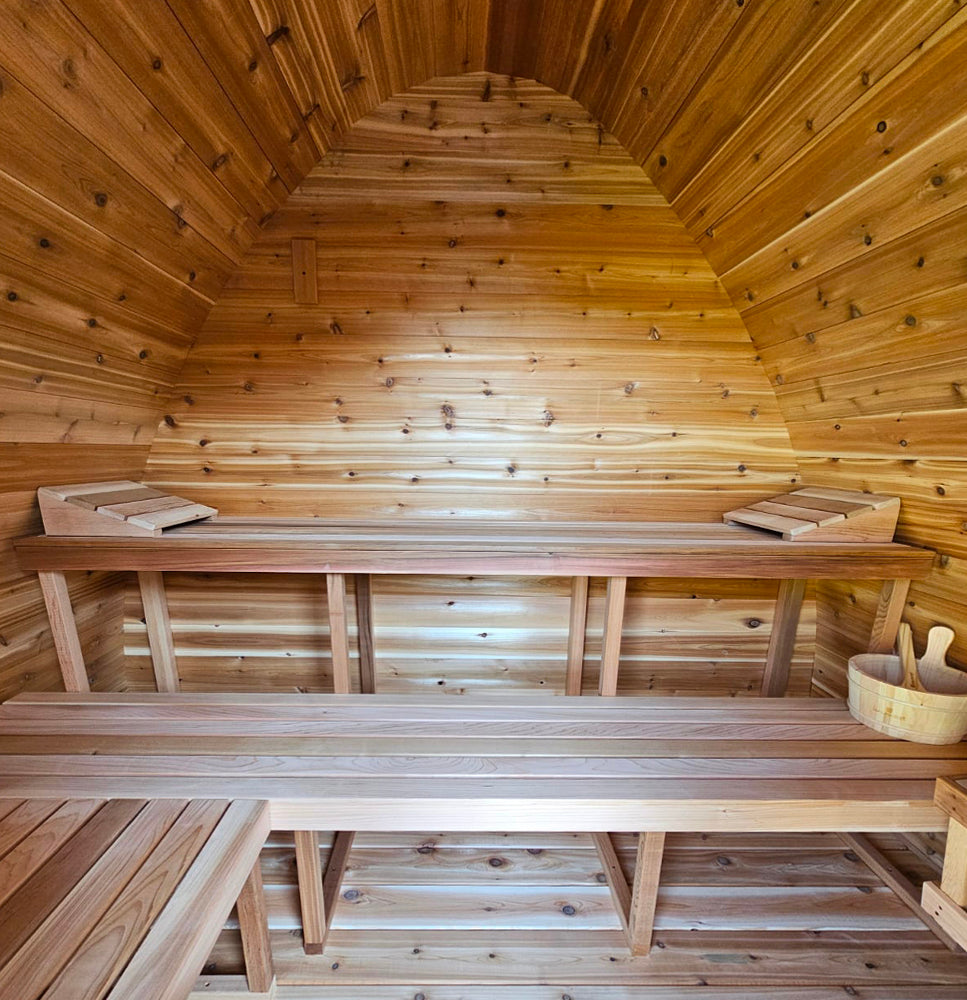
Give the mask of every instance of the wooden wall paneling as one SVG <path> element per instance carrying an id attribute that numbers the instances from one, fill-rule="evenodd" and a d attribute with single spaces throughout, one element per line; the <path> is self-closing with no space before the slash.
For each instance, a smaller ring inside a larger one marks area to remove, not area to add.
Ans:
<path id="1" fill-rule="evenodd" d="M 637 0 L 606 0 L 598 19 L 593 36 L 589 41 L 587 55 L 573 81 L 569 94 L 583 106 L 595 119 L 602 121 L 613 119 L 609 112 L 616 90 L 623 100 L 632 84 L 628 81 L 627 73 L 640 71 L 641 65 L 630 53 L 636 37 L 636 28 L 653 15 L 654 4 Z M 655 27 L 653 20 L 649 25 L 649 34 L 654 39 Z"/>
<path id="2" fill-rule="evenodd" d="M 882 246 L 872 245 L 870 251 L 854 261 L 839 265 L 808 283 L 766 301 L 749 303 L 744 291 L 735 290 L 736 296 L 745 299 L 742 316 L 762 351 L 781 342 L 854 320 L 887 308 L 902 308 L 905 303 L 964 283 L 967 273 L 958 250 L 959 241 L 950 237 L 967 221 L 967 211 L 960 210 L 933 223 L 912 231 Z"/>
<path id="3" fill-rule="evenodd" d="M 247 0 L 217 0 L 201 5 L 183 0 L 168 0 L 169 5 L 223 87 L 286 185 L 291 189 L 302 179 L 318 158 L 319 153 L 263 33 Z"/>
<path id="4" fill-rule="evenodd" d="M 784 7 L 782 17 L 777 17 L 771 4 L 754 2 L 710 63 L 709 68 L 647 158 L 646 170 L 669 201 L 673 202 L 687 182 L 708 158 L 742 123 L 763 97 L 771 93 L 791 67 L 795 66 L 814 43 L 832 28 L 854 0 L 840 0 L 820 5 L 807 0 L 790 0 Z"/>
<path id="5" fill-rule="evenodd" d="M 164 200 L 173 213 L 233 261 L 257 233 L 257 225 L 194 152 L 186 151 L 184 140 L 61 3 L 38 5 L 18 2 L 6 5 L 0 15 L 0 45 L 4 66 L 66 120 L 79 122 L 85 135 L 133 177 Z M 110 104 L 103 103 L 98 96 L 104 92 L 113 95 Z M 56 72 L 38 71 L 40 67 L 57 67 Z"/>
<path id="6" fill-rule="evenodd" d="M 723 215 L 834 120 L 957 11 L 954 5 L 938 0 L 931 3 L 903 2 L 886 5 L 870 0 L 860 0 L 839 8 L 835 18 L 798 61 L 788 61 L 786 75 L 768 92 L 761 94 L 757 104 L 704 161 L 695 160 L 672 202 L 677 212 L 693 234 L 713 227 Z M 841 44 L 845 37 L 853 41 L 845 50 Z"/>
<path id="7" fill-rule="evenodd" d="M 542 18 L 534 77 L 558 92 L 570 95 L 574 93 L 574 86 L 590 53 L 607 0 L 544 0 Z"/>
<path id="8" fill-rule="evenodd" d="M 103 47 L 226 188 L 257 224 L 282 204 L 289 191 L 221 87 L 218 80 L 166 3 L 142 5 L 118 20 L 105 5 L 89 0 L 65 0 L 66 6 Z"/>
<path id="9" fill-rule="evenodd" d="M 488 25 L 491 5 L 490 0 L 432 0 L 430 9 L 432 20 L 431 32 L 434 43 L 432 66 L 434 76 L 447 76 L 465 72 L 478 72 L 487 69 L 486 58 L 488 39 Z"/>
<path id="10" fill-rule="evenodd" d="M 175 277 L 152 264 L 139 253 L 5 173 L 0 172 L 0 197 L 4 205 L 0 227 L 4 256 L 29 269 L 32 279 L 42 284 L 42 276 L 64 285 L 111 300 L 120 314 L 158 322 L 158 301 L 165 302 L 164 324 L 187 337 L 193 336 L 210 308 L 211 300 L 200 294 L 186 279 Z"/>
<path id="11" fill-rule="evenodd" d="M 4 145 L 0 153 L 0 170 L 87 223 L 207 297 L 214 298 L 233 268 L 233 261 L 190 227 L 182 224 L 168 204 L 142 186 L 94 144 L 45 105 L 7 71 L 0 69 L 5 107 Z M 46 138 L 41 144 L 36 141 L 38 131 Z M 57 233 L 43 234 L 52 241 Z"/>
<path id="12" fill-rule="evenodd" d="M 305 10 L 301 18 L 310 47 L 310 58 L 319 59 L 321 55 L 326 72 L 325 85 L 327 89 L 334 83 L 345 104 L 347 124 L 356 122 L 379 104 L 387 82 L 374 79 L 374 68 L 368 63 L 365 45 L 357 31 L 360 15 L 353 17 L 354 0 L 340 0 L 334 3 L 316 4 Z"/>
<path id="13" fill-rule="evenodd" d="M 375 10 L 372 0 L 357 0 L 353 12 L 356 17 L 356 32 L 380 85 L 381 101 L 441 74 L 436 67 L 436 53 L 438 46 L 447 46 L 453 54 L 456 50 L 456 39 L 436 37 L 432 4 L 426 0 L 411 5 L 405 10 L 391 0 L 375 0 Z M 460 67 L 455 72 L 462 72 L 464 68 Z M 448 25 L 444 19 L 442 26 Z"/>
<path id="14" fill-rule="evenodd" d="M 336 136 L 347 130 L 350 124 L 345 98 L 335 74 L 331 56 L 326 45 L 316 46 L 310 41 L 309 25 L 314 13 L 313 6 L 292 0 L 250 0 L 250 4 L 299 109 L 306 126 L 321 154 L 327 152 Z"/>
<path id="15" fill-rule="evenodd" d="M 676 492 L 676 517 L 718 516 L 724 507 L 705 484 L 756 496 L 771 478 L 784 484 L 796 475 L 776 405 L 737 319 L 729 320 L 724 294 L 636 167 L 574 104 L 536 85 L 475 74 L 425 85 L 385 106 L 355 129 L 328 164 L 321 165 L 273 222 L 229 286 L 185 368 L 168 423 L 160 428 L 150 475 L 177 493 L 218 497 L 223 512 L 246 509 L 240 487 L 251 461 L 267 462 L 290 485 L 263 497 L 262 512 L 332 513 L 343 496 L 374 515 L 455 513 L 478 517 L 511 509 L 526 517 L 645 516 L 645 497 Z M 317 240 L 319 308 L 294 308 L 284 251 L 293 238 Z M 420 161 L 419 172 L 392 170 L 392 191 L 383 177 L 383 164 L 407 162 L 389 150 L 402 140 Z M 554 204 L 545 196 L 556 177 L 580 171 L 596 186 L 561 187 Z M 292 424 L 292 362 L 302 372 L 296 390 L 308 419 Z M 507 177 L 501 163 L 513 149 L 530 176 Z M 554 227 L 568 233 L 550 255 L 545 235 Z M 322 487 L 309 495 L 290 490 L 310 476 Z M 561 322 L 579 324 L 572 336 L 561 337 Z M 479 130 L 480 108 L 486 105 L 487 131 Z M 431 130 L 430 101 L 442 127 Z M 696 349 L 708 364 L 696 372 Z"/>
<path id="16" fill-rule="evenodd" d="M 698 242 L 720 274 L 796 225 L 807 211 L 811 216 L 841 198 L 885 166 L 916 149 L 925 139 L 961 118 L 962 102 L 958 95 L 967 84 L 962 71 L 967 34 L 959 29 L 967 23 L 967 11 L 961 9 L 851 106 L 832 127 L 827 128 L 764 182 L 753 195 L 718 221 L 710 237 L 706 232 Z M 924 101 L 923 94 L 943 90 L 946 100 Z M 754 219 L 757 227 L 753 237 L 747 228 Z M 837 170 L 823 169 L 829 163 L 837 163 Z"/>
<path id="17" fill-rule="evenodd" d="M 601 117 L 639 164 L 645 161 L 696 83 L 704 77 L 708 65 L 740 20 L 744 20 L 753 8 L 749 2 L 740 5 L 732 0 L 717 0 L 714 4 L 693 0 L 671 4 L 654 0 L 637 8 L 640 12 L 625 64 L 626 71 L 616 76 L 614 94 Z"/>
<path id="18" fill-rule="evenodd" d="M 804 219 L 778 243 L 770 244 L 733 268 L 725 277 L 729 286 L 745 300 L 762 303 L 811 281 L 821 285 L 829 272 L 843 263 L 857 266 L 857 259 L 875 253 L 878 249 L 947 217 L 965 207 L 963 145 L 967 122 L 961 118 L 907 155 L 898 159 L 829 208 Z M 919 234 L 929 244 L 930 230 Z"/>
<path id="19" fill-rule="evenodd" d="M 545 0 L 528 0 L 516 3 L 501 3 L 490 0 L 487 39 L 486 68 L 495 73 L 520 76 L 529 79 L 536 77 L 536 62 L 539 49 L 537 40 L 543 37 L 541 32 L 544 4 Z"/>

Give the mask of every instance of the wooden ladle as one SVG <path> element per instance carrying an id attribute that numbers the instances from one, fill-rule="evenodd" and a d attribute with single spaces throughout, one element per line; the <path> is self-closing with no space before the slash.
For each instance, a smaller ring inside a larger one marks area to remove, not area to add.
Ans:
<path id="1" fill-rule="evenodd" d="M 903 674 L 901 686 L 910 690 L 919 691 L 924 690 L 920 683 L 913 644 L 911 627 L 905 622 L 901 622 L 898 629 L 898 651 Z"/>
<path id="2" fill-rule="evenodd" d="M 946 653 L 955 637 L 954 631 L 947 626 L 935 625 L 929 630 L 926 649 L 920 661 L 920 666 L 947 668 L 946 661 Z"/>

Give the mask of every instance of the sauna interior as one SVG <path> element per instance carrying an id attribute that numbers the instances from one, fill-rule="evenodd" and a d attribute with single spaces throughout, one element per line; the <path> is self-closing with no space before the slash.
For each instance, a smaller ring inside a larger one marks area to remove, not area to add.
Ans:
<path id="1" fill-rule="evenodd" d="M 921 654 L 935 625 L 955 631 L 946 663 L 967 670 L 967 9 L 955 0 L 5 0 L 0 3 L 0 902 L 0 1000 L 177 1000 L 255 996 L 288 1000 L 956 1000 L 967 987 L 967 744 L 930 745 L 885 738 L 845 710 L 850 656 L 891 652 L 901 618 Z M 43 537 L 38 488 L 105 482 L 217 508 L 217 517 L 153 537 Z M 816 498 L 900 498 L 895 539 L 790 540 L 722 521 L 726 513 L 806 488 Z"/>

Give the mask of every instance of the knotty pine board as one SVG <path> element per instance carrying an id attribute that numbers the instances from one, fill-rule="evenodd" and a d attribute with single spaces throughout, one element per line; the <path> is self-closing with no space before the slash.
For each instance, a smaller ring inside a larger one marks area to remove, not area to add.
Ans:
<path id="1" fill-rule="evenodd" d="M 378 691 L 443 694 L 477 691 L 563 691 L 570 591 L 568 578 L 478 578 L 373 576 L 373 613 Z M 183 690 L 332 690 L 325 588 L 315 577 L 280 575 L 166 574 L 166 588 Z M 627 600 L 619 694 L 656 693 L 756 695 L 759 690 L 773 616 L 776 585 L 768 581 L 687 581 L 631 580 Z M 128 586 L 124 635 L 126 685 L 149 690 L 154 684 L 137 588 Z M 583 687 L 588 695 L 596 692 L 605 581 L 591 581 Z M 790 694 L 808 694 L 815 635 L 815 604 L 809 599 L 804 606 L 790 680 Z M 354 685 L 359 683 L 355 657 L 355 608 L 350 586 L 348 612 Z"/>
<path id="2" fill-rule="evenodd" d="M 668 518 L 711 519 L 720 516 L 725 493 L 749 495 L 796 479 L 795 464 L 763 373 L 721 287 L 659 194 L 623 149 L 577 104 L 534 82 L 471 74 L 434 81 L 388 101 L 353 128 L 313 171 L 264 231 L 227 284 L 185 366 L 148 462 L 147 478 L 189 496 L 207 496 L 225 513 L 354 510 L 354 516 L 448 512 L 463 516 Z M 292 304 L 291 239 L 318 239 L 318 306 Z"/>

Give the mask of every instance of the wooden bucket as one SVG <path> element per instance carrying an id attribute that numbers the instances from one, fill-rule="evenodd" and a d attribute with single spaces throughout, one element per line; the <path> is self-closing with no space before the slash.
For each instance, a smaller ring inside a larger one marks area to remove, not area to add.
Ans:
<path id="1" fill-rule="evenodd" d="M 926 687 L 928 678 L 932 690 L 919 692 L 904 688 L 901 683 L 903 673 L 899 656 L 879 654 L 860 654 L 849 659 L 849 709 L 854 718 L 876 731 L 910 741 L 929 744 L 947 744 L 959 742 L 967 733 L 967 674 L 947 668 L 942 675 L 925 670 L 920 682 Z"/>

